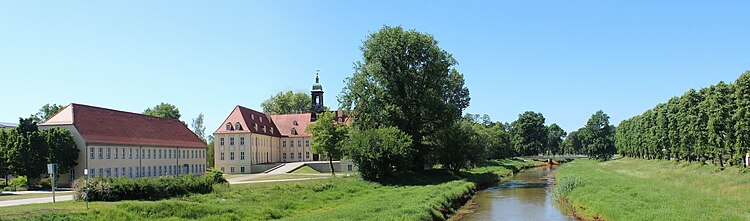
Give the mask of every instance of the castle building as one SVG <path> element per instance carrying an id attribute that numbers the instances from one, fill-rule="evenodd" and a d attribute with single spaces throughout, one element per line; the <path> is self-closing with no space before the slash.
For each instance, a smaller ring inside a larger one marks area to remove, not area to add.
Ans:
<path id="1" fill-rule="evenodd" d="M 264 170 L 275 164 L 294 162 L 306 162 L 324 160 L 317 154 L 312 154 L 310 149 L 312 135 L 306 132 L 306 127 L 317 120 L 317 115 L 325 111 L 323 100 L 323 88 L 316 74 L 316 80 L 312 87 L 311 94 L 311 109 L 309 113 L 293 114 L 283 114 L 273 115 L 264 113 L 237 105 L 214 133 L 215 144 L 214 149 L 215 167 L 227 173 L 252 173 L 263 172 L 258 170 Z M 340 122 L 346 122 L 347 118 L 342 111 L 335 111 L 336 119 Z M 269 167 L 261 167 L 257 165 L 269 165 Z"/>
<path id="2" fill-rule="evenodd" d="M 70 131 L 79 150 L 77 161 L 78 165 L 69 171 L 60 171 L 60 184 L 68 184 L 84 174 L 84 169 L 88 169 L 90 177 L 100 176 L 105 177 L 125 177 L 129 178 L 152 177 L 193 173 L 202 175 L 206 170 L 206 144 L 183 123 L 179 120 L 163 118 L 73 103 L 67 106 L 43 123 L 39 125 L 40 129 L 59 128 L 64 128 Z"/>

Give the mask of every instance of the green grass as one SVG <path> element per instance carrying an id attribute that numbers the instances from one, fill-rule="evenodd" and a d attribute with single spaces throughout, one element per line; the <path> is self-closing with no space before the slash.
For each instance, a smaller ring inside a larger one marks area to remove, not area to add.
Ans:
<path id="1" fill-rule="evenodd" d="M 272 180 L 280 180 L 288 179 L 309 178 L 327 178 L 330 176 L 320 175 L 316 175 L 296 174 L 276 174 L 274 175 L 260 176 L 246 179 L 241 181 L 251 181 Z"/>
<path id="2" fill-rule="evenodd" d="M 316 180 L 228 185 L 217 187 L 211 194 L 196 194 L 159 201 L 127 201 L 112 203 L 97 202 L 92 204 L 92 210 L 84 211 L 82 202 L 66 202 L 55 205 L 56 210 L 50 210 L 51 204 L 40 204 L 0 208 L 0 220 L 8 219 L 87 220 L 264 220 L 272 219 L 291 220 L 423 220 L 446 219 L 445 215 L 461 205 L 460 200 L 470 197 L 478 183 L 498 179 L 498 175 L 508 175 L 521 168 L 531 166 L 530 162 L 505 160 L 491 162 L 490 166 L 471 170 L 456 174 L 450 173 L 444 170 L 434 170 L 421 173 L 405 173 L 379 183 L 365 181 L 358 177 L 336 178 Z"/>
<path id="3" fill-rule="evenodd" d="M 591 219 L 597 217 L 609 220 L 750 220 L 750 173 L 743 169 L 735 168 L 722 169 L 715 166 L 651 160 L 642 160 L 626 158 L 604 162 L 589 160 L 577 160 L 563 165 L 557 172 L 558 181 L 565 179 L 573 180 L 580 179 L 579 183 L 572 188 L 567 188 L 569 192 L 565 196 L 568 205 L 575 209 L 578 215 Z"/>
<path id="4" fill-rule="evenodd" d="M 322 173 L 308 166 L 303 166 L 291 172 L 291 173 L 295 173 L 312 174 L 318 174 Z"/>
<path id="5" fill-rule="evenodd" d="M 250 175 L 248 174 L 223 174 L 223 176 L 225 179 L 229 179 L 245 176 Z"/>

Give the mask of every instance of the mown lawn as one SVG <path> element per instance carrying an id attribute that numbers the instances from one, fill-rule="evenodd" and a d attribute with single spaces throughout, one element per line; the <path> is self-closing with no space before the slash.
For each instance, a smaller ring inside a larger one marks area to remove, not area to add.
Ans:
<path id="1" fill-rule="evenodd" d="M 291 172 L 292 173 L 312 174 L 318 174 L 322 173 L 308 166 L 303 166 Z"/>
<path id="2" fill-rule="evenodd" d="M 9 219 L 13 220 L 36 219 L 61 220 L 188 220 L 266 220 L 270 219 L 293 220 L 421 220 L 444 219 L 444 212 L 439 209 L 455 206 L 453 199 L 471 192 L 477 183 L 495 179 L 500 175 L 508 175 L 516 170 L 533 164 L 529 162 L 505 160 L 492 162 L 491 166 L 455 174 L 442 170 L 429 171 L 422 173 L 403 174 L 380 183 L 369 182 L 356 177 L 274 183 L 243 184 L 219 187 L 211 194 L 196 194 L 160 201 L 128 201 L 113 203 L 92 203 L 93 209 L 84 212 L 82 202 L 66 202 L 54 205 L 58 209 L 51 212 L 49 204 L 42 204 L 0 208 L 0 220 Z"/>
<path id="3" fill-rule="evenodd" d="M 576 213 L 588 218 L 600 217 L 609 220 L 750 220 L 750 172 L 737 168 L 727 168 L 723 170 L 717 166 L 624 158 L 605 162 L 599 162 L 591 160 L 577 160 L 563 165 L 557 172 L 557 180 L 560 181 L 566 177 L 578 177 L 582 182 L 567 195 L 569 205 L 576 209 Z"/>

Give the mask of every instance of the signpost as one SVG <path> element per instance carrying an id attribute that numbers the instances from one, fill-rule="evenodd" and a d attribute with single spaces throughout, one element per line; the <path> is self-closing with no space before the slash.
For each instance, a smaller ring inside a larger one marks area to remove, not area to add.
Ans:
<path id="1" fill-rule="evenodd" d="M 55 197 L 56 175 L 57 177 L 57 164 L 51 163 L 53 164 L 47 164 L 48 174 L 50 174 L 51 178 L 52 195 L 53 203 L 55 203 L 56 202 Z"/>

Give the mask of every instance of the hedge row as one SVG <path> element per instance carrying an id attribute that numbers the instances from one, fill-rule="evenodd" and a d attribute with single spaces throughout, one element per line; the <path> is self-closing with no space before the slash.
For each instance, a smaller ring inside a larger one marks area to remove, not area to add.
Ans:
<path id="1" fill-rule="evenodd" d="M 97 177 L 88 179 L 89 192 L 88 193 L 89 201 L 108 201 L 131 200 L 155 200 L 193 193 L 201 193 L 203 194 L 212 192 L 214 184 L 227 182 L 222 176 L 222 171 L 213 170 L 203 175 L 199 176 L 191 174 L 174 177 L 169 176 L 152 178 L 147 178 L 131 179 L 127 178 Z M 75 191 L 75 199 L 81 201 L 85 199 L 86 191 L 85 179 L 79 179 L 74 182 L 73 187 Z"/>

